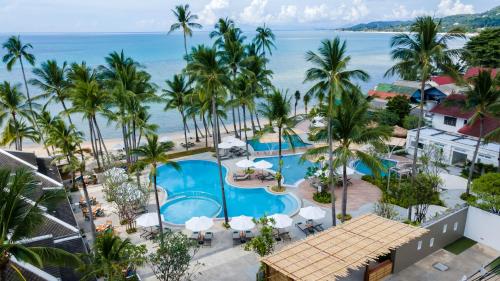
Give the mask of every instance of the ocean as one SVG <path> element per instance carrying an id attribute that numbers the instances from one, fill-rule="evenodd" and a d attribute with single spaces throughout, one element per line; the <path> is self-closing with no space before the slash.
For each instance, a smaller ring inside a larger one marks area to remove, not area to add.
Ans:
<path id="1" fill-rule="evenodd" d="M 170 78 L 185 66 L 184 56 L 183 38 L 180 33 L 167 35 L 166 33 L 77 33 L 73 34 L 31 34 L 21 35 L 22 43 L 31 43 L 33 47 L 32 52 L 36 57 L 36 65 L 49 59 L 54 59 L 61 63 L 66 60 L 68 63 L 86 61 L 89 66 L 97 66 L 104 63 L 104 57 L 114 51 L 124 51 L 126 55 L 141 63 L 152 76 L 152 81 L 162 88 L 165 84 L 165 80 Z M 390 38 L 394 35 L 389 33 L 342 32 L 330 30 L 286 31 L 276 30 L 276 48 L 270 57 L 269 67 L 274 73 L 272 80 L 275 86 L 284 90 L 289 90 L 290 94 L 298 90 L 305 93 L 310 85 L 303 83 L 305 72 L 310 66 L 305 59 L 306 52 L 310 50 L 316 51 L 322 39 L 331 39 L 338 35 L 341 39 L 346 40 L 348 53 L 351 57 L 351 69 L 357 68 L 365 70 L 371 77 L 369 81 L 359 83 L 365 93 L 377 83 L 395 81 L 397 77 L 384 78 L 384 73 L 392 64 L 390 57 Z M 151 121 L 159 126 L 158 133 L 176 132 L 182 130 L 180 115 L 177 111 L 164 112 L 164 104 L 150 104 Z M 4 64 L 0 68 L 0 81 L 21 82 L 22 78 L 19 66 L 8 72 Z M 200 44 L 213 44 L 206 31 L 194 32 L 194 36 L 188 39 L 188 46 L 194 46 Z M 121 132 L 113 125 L 108 126 L 103 118 L 98 119 L 105 138 L 121 138 Z M 86 132 L 88 126 L 77 116 L 74 122 L 82 122 L 76 126 Z M 61 110 L 60 105 L 50 105 L 50 111 L 57 112 Z M 40 91 L 36 88 L 30 85 L 30 94 L 35 95 Z M 247 37 L 247 41 L 253 38 L 254 32 L 243 32 Z M 463 45 L 464 41 L 455 41 L 450 45 L 457 47 Z M 0 42 L 4 42 L 10 34 L 0 34 Z M 28 79 L 33 77 L 29 68 L 27 72 Z M 5 51 L 1 49 L 0 56 L 4 55 Z"/>

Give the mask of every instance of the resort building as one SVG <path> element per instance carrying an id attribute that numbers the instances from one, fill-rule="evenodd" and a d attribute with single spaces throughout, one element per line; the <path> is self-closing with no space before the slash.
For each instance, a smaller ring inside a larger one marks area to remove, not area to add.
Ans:
<path id="1" fill-rule="evenodd" d="M 433 108 L 429 111 L 432 115 L 432 127 L 436 129 L 448 132 L 454 133 L 458 133 L 459 130 L 466 125 L 469 119 L 473 116 L 474 112 L 471 110 L 465 110 L 460 106 L 455 103 L 461 102 L 465 102 L 466 96 L 459 94 L 453 94 L 448 96 L 444 101 L 438 104 Z"/>
<path id="2" fill-rule="evenodd" d="M 54 210 L 49 210 L 42 206 L 43 214 L 43 221 L 39 226 L 31 237 L 19 241 L 20 243 L 31 246 L 49 246 L 65 250 L 71 253 L 87 253 L 87 245 L 82 237 L 69 200 L 65 199 L 58 203 Z M 52 159 L 36 157 L 34 153 L 15 151 L 7 151 L 0 148 L 0 161 L 2 168 L 9 168 L 13 170 L 20 169 L 26 169 L 32 172 L 37 185 L 37 191 L 31 194 L 29 199 L 36 200 L 46 191 L 56 189 L 64 189 L 59 171 L 56 166 L 51 163 Z M 28 280 L 79 280 L 81 276 L 72 268 L 57 267 L 52 266 L 41 269 L 31 265 L 12 259 L 9 261 L 21 271 L 24 277 Z M 7 266 L 7 280 L 18 280 L 18 274 L 13 270 L 11 266 Z"/>

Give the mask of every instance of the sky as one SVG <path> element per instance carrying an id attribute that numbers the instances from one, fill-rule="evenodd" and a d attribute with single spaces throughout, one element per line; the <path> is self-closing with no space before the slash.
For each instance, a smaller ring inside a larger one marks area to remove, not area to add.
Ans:
<path id="1" fill-rule="evenodd" d="M 265 23 L 276 29 L 294 29 L 333 28 L 353 25 L 353 24 L 378 20 L 403 20 L 426 14 L 440 17 L 455 14 L 466 14 L 482 12 L 500 4 L 500 0 L 303 0 L 299 1 L 283 0 L 198 0 L 194 1 L 162 0 L 5 0 L 0 0 L 0 33 L 63 32 L 165 32 L 175 20 L 170 9 L 179 4 L 189 4 L 193 13 L 199 16 L 198 22 L 206 29 L 211 29 L 218 18 L 229 17 L 236 21 L 243 29 L 250 29 Z"/>

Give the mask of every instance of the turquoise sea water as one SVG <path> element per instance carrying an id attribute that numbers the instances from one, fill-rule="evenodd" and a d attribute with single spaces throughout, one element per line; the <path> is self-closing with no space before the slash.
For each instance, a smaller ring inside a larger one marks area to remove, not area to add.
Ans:
<path id="1" fill-rule="evenodd" d="M 300 180 L 304 179 L 308 168 L 318 165 L 308 160 L 300 161 L 302 154 L 294 154 L 292 155 L 285 155 L 282 157 L 283 161 L 283 167 L 282 172 L 284 179 L 284 183 L 288 185 L 293 185 L 297 184 Z M 256 162 L 261 160 L 265 160 L 273 164 L 272 170 L 276 171 L 279 163 L 279 159 L 278 156 L 270 156 L 272 157 L 267 157 L 257 158 L 253 160 Z"/>
<path id="2" fill-rule="evenodd" d="M 124 50 L 125 54 L 132 57 L 143 65 L 152 76 L 152 80 L 160 87 L 164 86 L 164 80 L 169 78 L 186 66 L 182 58 L 184 53 L 181 34 L 148 33 L 84 34 L 31 34 L 21 35 L 22 42 L 31 43 L 38 64 L 49 59 L 54 59 L 60 62 L 78 62 L 85 61 L 93 67 L 104 63 L 104 57 L 111 52 Z M 316 50 L 319 46 L 321 40 L 339 35 L 343 39 L 347 41 L 347 49 L 351 58 L 351 67 L 364 69 L 370 74 L 371 80 L 360 84 L 365 92 L 379 82 L 394 80 L 391 78 L 384 78 L 383 74 L 391 65 L 389 54 L 390 50 L 389 42 L 392 34 L 343 32 L 323 30 L 305 31 L 282 31 L 276 30 L 276 48 L 270 58 L 269 68 L 274 71 L 273 82 L 278 88 L 289 89 L 291 93 L 297 90 L 304 92 L 308 89 L 309 84 L 302 84 L 305 70 L 310 66 L 305 60 L 305 53 L 309 50 Z M 152 116 L 151 121 L 159 125 L 159 133 L 178 131 L 183 130 L 179 115 L 176 111 L 164 112 L 162 104 L 151 104 L 150 112 Z M 0 68 L 0 81 L 7 80 L 14 82 L 21 82 L 20 68 L 15 68 L 9 73 L 2 64 Z M 195 32 L 193 37 L 188 39 L 188 44 L 192 46 L 199 44 L 212 44 L 207 32 Z M 106 122 L 100 119 L 104 138 L 121 138 L 121 132 L 112 125 L 106 126 Z M 0 34 L 0 42 L 4 42 L 10 34 Z M 86 131 L 87 125 L 83 123 L 76 126 Z M 248 38 L 253 37 L 253 32 L 244 32 Z M 61 107 L 51 106 L 52 111 L 59 111 Z M 31 91 L 35 94 L 39 91 L 32 87 Z M 33 76 L 28 68 L 28 79 Z M 4 50 L 0 50 L 0 55 L 4 55 Z M 76 121 L 80 121 L 77 115 Z"/>
<path id="3" fill-rule="evenodd" d="M 181 169 L 178 171 L 169 166 L 159 166 L 157 183 L 168 192 L 169 199 L 161 208 L 164 220 L 176 224 L 182 224 L 193 216 L 223 217 L 222 207 L 221 193 L 218 174 L 218 168 L 216 163 L 210 161 L 192 160 L 178 162 Z M 269 215 L 277 213 L 281 213 L 290 214 L 296 211 L 299 205 L 296 199 L 290 195 L 275 195 L 268 192 L 262 188 L 240 188 L 230 185 L 225 180 L 225 192 L 228 214 L 229 217 L 244 215 L 258 218 L 264 215 Z M 223 171 L 224 179 L 227 171 L 224 166 Z"/>

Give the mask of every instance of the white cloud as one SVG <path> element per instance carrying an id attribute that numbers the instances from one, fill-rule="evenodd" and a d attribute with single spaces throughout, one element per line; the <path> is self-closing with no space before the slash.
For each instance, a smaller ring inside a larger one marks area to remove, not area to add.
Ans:
<path id="1" fill-rule="evenodd" d="M 354 0 L 350 6 L 350 7 L 345 10 L 343 14 L 344 14 L 343 19 L 347 21 L 357 21 L 369 14 L 369 10 L 363 0 Z"/>
<path id="2" fill-rule="evenodd" d="M 297 6 L 295 5 L 283 5 L 282 7 L 281 5 L 280 11 L 277 17 L 277 20 L 280 21 L 286 22 L 287 21 L 293 21 L 297 16 Z"/>
<path id="3" fill-rule="evenodd" d="M 207 25 L 212 25 L 222 16 L 217 13 L 230 5 L 228 0 L 211 0 L 208 4 L 204 6 L 203 10 L 199 13 L 199 19 L 202 24 Z"/>
<path id="4" fill-rule="evenodd" d="M 304 22 L 318 21 L 328 19 L 332 18 L 331 17 L 329 12 L 327 11 L 331 10 L 324 4 L 320 4 L 322 5 L 309 6 L 305 6 L 303 13 L 303 16 L 301 17 L 301 21 Z"/>
<path id="5" fill-rule="evenodd" d="M 243 23 L 256 24 L 261 24 L 265 22 L 268 22 L 273 19 L 272 15 L 266 13 L 266 7 L 268 3 L 268 0 L 252 0 L 250 4 L 244 8 L 240 15 L 240 19 Z"/>
<path id="6" fill-rule="evenodd" d="M 443 16 L 453 15 L 458 14 L 470 14 L 474 13 L 474 9 L 473 5 L 461 3 L 460 0 L 441 0 L 437 8 L 437 14 Z"/>

